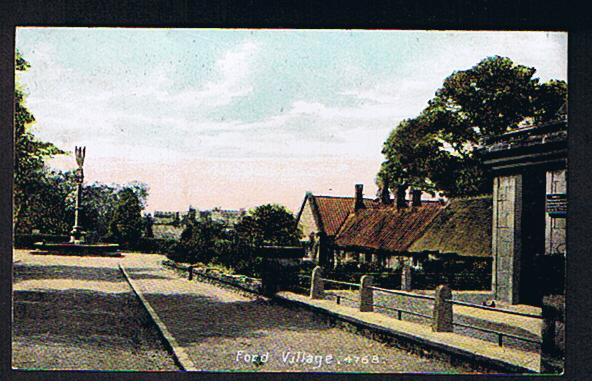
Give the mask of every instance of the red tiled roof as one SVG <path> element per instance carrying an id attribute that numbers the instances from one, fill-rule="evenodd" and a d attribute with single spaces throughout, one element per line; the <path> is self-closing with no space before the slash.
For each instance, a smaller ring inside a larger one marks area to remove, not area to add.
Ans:
<path id="1" fill-rule="evenodd" d="M 336 238 L 335 242 L 337 246 L 389 251 L 394 252 L 404 252 L 421 236 L 430 224 L 445 207 L 439 202 L 425 202 L 419 207 L 411 207 L 404 209 L 399 209 L 392 207 L 377 209 L 363 209 L 349 215 Z"/>
<path id="2" fill-rule="evenodd" d="M 313 198 L 312 204 L 316 205 L 316 210 L 318 214 L 317 219 L 320 219 L 322 228 L 328 236 L 334 236 L 350 214 L 354 212 L 354 197 L 315 196 L 312 196 Z M 371 199 L 364 199 L 364 204 L 366 208 L 378 208 L 380 203 Z"/>

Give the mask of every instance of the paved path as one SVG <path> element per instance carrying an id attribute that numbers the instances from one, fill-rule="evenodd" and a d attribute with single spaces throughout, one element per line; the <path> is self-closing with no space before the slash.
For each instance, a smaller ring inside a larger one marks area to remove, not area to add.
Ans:
<path id="1" fill-rule="evenodd" d="M 455 323 L 469 325 L 534 340 L 541 340 L 542 320 L 528 317 L 454 305 L 453 310 Z M 433 307 L 433 301 L 422 299 L 390 294 L 376 291 L 374 295 L 374 304 L 391 308 L 398 308 L 432 317 Z M 327 291 L 329 300 L 334 300 L 334 294 L 342 297 L 341 304 L 355 308 L 359 307 L 359 291 L 337 290 Z M 455 326 L 455 333 L 497 343 L 497 334 L 482 331 L 459 326 Z M 521 350 L 540 353 L 540 344 L 504 337 L 503 342 L 505 346 Z M 403 320 L 423 324 L 430 324 L 432 320 L 405 313 L 401 315 Z M 374 311 L 396 317 L 396 311 L 378 308 Z M 527 313 L 540 314 L 540 308 L 538 311 L 533 307 L 521 310 Z M 413 291 L 417 293 L 433 296 L 433 291 Z"/>
<path id="2" fill-rule="evenodd" d="M 468 354 L 476 357 L 480 356 L 486 360 L 499 362 L 507 366 L 507 364 L 534 372 L 540 372 L 540 354 L 536 352 L 526 351 L 505 346 L 500 347 L 496 344 L 469 336 L 448 332 L 433 332 L 430 325 L 396 319 L 391 316 L 376 312 L 361 312 L 356 308 L 346 305 L 336 304 L 335 301 L 322 299 L 316 300 L 311 299 L 307 296 L 289 292 L 278 292 L 278 296 L 296 303 L 304 304 L 305 306 L 315 310 L 328 311 L 360 323 L 370 324 L 375 327 L 388 329 L 394 334 L 406 338 L 415 338 L 428 345 L 438 345 L 442 350 L 459 351 L 463 354 Z"/>
<path id="3" fill-rule="evenodd" d="M 30 369 L 123 370 L 177 370 L 172 357 L 165 349 L 152 325 L 117 267 L 117 259 L 110 258 L 32 255 L 29 251 L 16 250 L 14 254 L 14 272 L 13 287 L 14 291 L 13 358 L 13 367 Z"/>
<path id="4" fill-rule="evenodd" d="M 229 371 L 279 371 L 338 372 L 458 372 L 458 369 L 442 361 L 425 359 L 382 344 L 376 341 L 335 328 L 323 323 L 308 311 L 287 308 L 256 299 L 247 298 L 234 292 L 205 283 L 180 278 L 174 271 L 165 269 L 160 264 L 162 256 L 130 254 L 120 261 L 181 347 L 185 349 L 198 370 Z M 263 363 L 250 361 L 255 354 Z"/>

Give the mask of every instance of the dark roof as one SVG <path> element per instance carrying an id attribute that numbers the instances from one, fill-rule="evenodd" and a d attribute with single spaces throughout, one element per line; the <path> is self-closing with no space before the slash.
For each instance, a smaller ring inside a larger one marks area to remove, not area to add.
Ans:
<path id="1" fill-rule="evenodd" d="M 567 120 L 555 120 L 541 124 L 524 127 L 517 129 L 492 137 L 487 140 L 487 144 L 483 150 L 488 153 L 523 147 L 527 147 L 557 142 L 565 142 L 567 139 Z"/>
<path id="2" fill-rule="evenodd" d="M 318 196 L 311 195 L 312 199 L 311 204 L 313 204 L 313 212 L 315 212 L 315 220 L 320 221 L 319 226 L 328 236 L 334 236 L 347 218 L 354 210 L 354 197 Z M 380 203 L 371 199 L 364 199 L 364 204 L 366 208 L 376 208 L 380 206 Z"/>
<path id="3" fill-rule="evenodd" d="M 492 196 L 482 196 L 473 198 L 451 199 L 445 209 L 435 219 L 419 239 L 408 249 L 413 252 L 430 251 L 437 251 L 443 253 L 453 253 L 463 256 L 491 256 L 492 228 Z"/>
<path id="4" fill-rule="evenodd" d="M 392 252 L 406 252 L 411 245 L 421 236 L 429 225 L 445 207 L 439 202 L 430 202 L 418 207 L 410 207 L 403 209 L 398 209 L 394 207 L 385 207 L 378 209 L 363 209 L 349 215 L 336 238 L 335 243 L 338 247 L 377 250 Z"/>

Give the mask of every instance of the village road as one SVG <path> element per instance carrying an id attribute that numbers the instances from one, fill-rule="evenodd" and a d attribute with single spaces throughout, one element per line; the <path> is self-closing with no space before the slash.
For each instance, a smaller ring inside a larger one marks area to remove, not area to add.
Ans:
<path id="1" fill-rule="evenodd" d="M 109 258 L 33 255 L 27 251 L 16 251 L 14 284 L 15 302 L 15 322 L 13 330 L 13 366 L 23 368 L 72 369 L 177 370 L 170 356 L 165 350 L 118 268 L 120 262 L 179 344 L 193 361 L 197 371 L 285 371 L 308 372 L 461 372 L 445 361 L 420 357 L 329 325 L 303 309 L 290 309 L 202 282 L 189 281 L 161 265 L 164 256 L 129 253 L 123 258 Z"/>
<path id="2" fill-rule="evenodd" d="M 377 341 L 330 326 L 305 310 L 287 308 L 254 298 L 249 298 L 229 290 L 198 281 L 189 281 L 176 273 L 161 266 L 162 255 L 129 255 L 122 262 L 131 277 L 180 345 L 184 348 L 198 370 L 219 371 L 279 371 L 326 372 L 459 372 L 458 368 L 442 361 L 423 358 L 383 344 Z"/>
<path id="3" fill-rule="evenodd" d="M 117 267 L 118 259 L 111 258 L 34 255 L 24 250 L 15 250 L 14 252 L 12 353 L 12 367 L 24 369 L 97 370 L 139 370 L 174 370 L 178 369 L 173 359 L 159 338 L 147 315 Z"/>

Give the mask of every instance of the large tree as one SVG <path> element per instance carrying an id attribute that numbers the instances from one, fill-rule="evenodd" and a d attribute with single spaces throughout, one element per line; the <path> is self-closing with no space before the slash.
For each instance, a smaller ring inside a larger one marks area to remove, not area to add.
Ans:
<path id="1" fill-rule="evenodd" d="M 450 196 L 474 195 L 489 192 L 491 187 L 486 169 L 483 165 L 476 149 L 489 138 L 515 128 L 522 123 L 542 123 L 556 118 L 556 113 L 567 100 L 567 84 L 563 81 L 553 80 L 542 84 L 534 76 L 536 69 L 516 64 L 508 58 L 496 56 L 487 58 L 468 70 L 454 72 L 447 78 L 423 111 L 415 118 L 402 121 L 390 134 L 382 148 L 385 159 L 377 176 L 377 184 L 381 187 L 393 188 L 397 185 L 411 186 L 430 191 L 441 191 Z"/>
<path id="2" fill-rule="evenodd" d="M 45 166 L 45 160 L 55 155 L 64 153 L 53 144 L 41 141 L 36 138 L 32 131 L 35 121 L 34 117 L 25 105 L 25 91 L 20 81 L 20 74 L 31 66 L 17 50 L 16 55 L 15 119 L 14 117 L 15 131 L 14 197 L 13 226 L 14 232 L 29 232 L 35 228 L 43 227 L 52 228 L 45 218 L 54 213 L 47 207 L 48 201 L 40 197 L 45 196 L 50 200 L 55 198 L 55 183 L 51 180 L 53 176 Z"/>
<path id="3" fill-rule="evenodd" d="M 144 207 L 141 197 L 141 193 L 138 192 L 137 188 L 127 186 L 117 192 L 117 200 L 115 204 L 115 209 L 109 225 L 109 231 L 108 236 L 111 240 L 119 242 L 127 246 L 132 247 L 137 245 L 142 235 L 144 228 L 144 221 L 142 217 L 142 211 Z"/>
<path id="4" fill-rule="evenodd" d="M 212 220 L 209 216 L 197 218 L 194 217 L 187 220 L 179 242 L 171 250 L 171 254 L 172 258 L 178 261 L 189 262 L 197 262 L 208 263 L 213 262 L 218 263 L 232 267 L 232 260 L 234 257 L 234 252 L 232 240 L 233 236 L 224 223 Z"/>
<path id="5" fill-rule="evenodd" d="M 240 237 L 251 245 L 255 247 L 266 245 L 299 245 L 300 234 L 295 217 L 285 207 L 275 204 L 266 204 L 257 207 L 251 210 L 235 225 L 235 229 Z"/>

